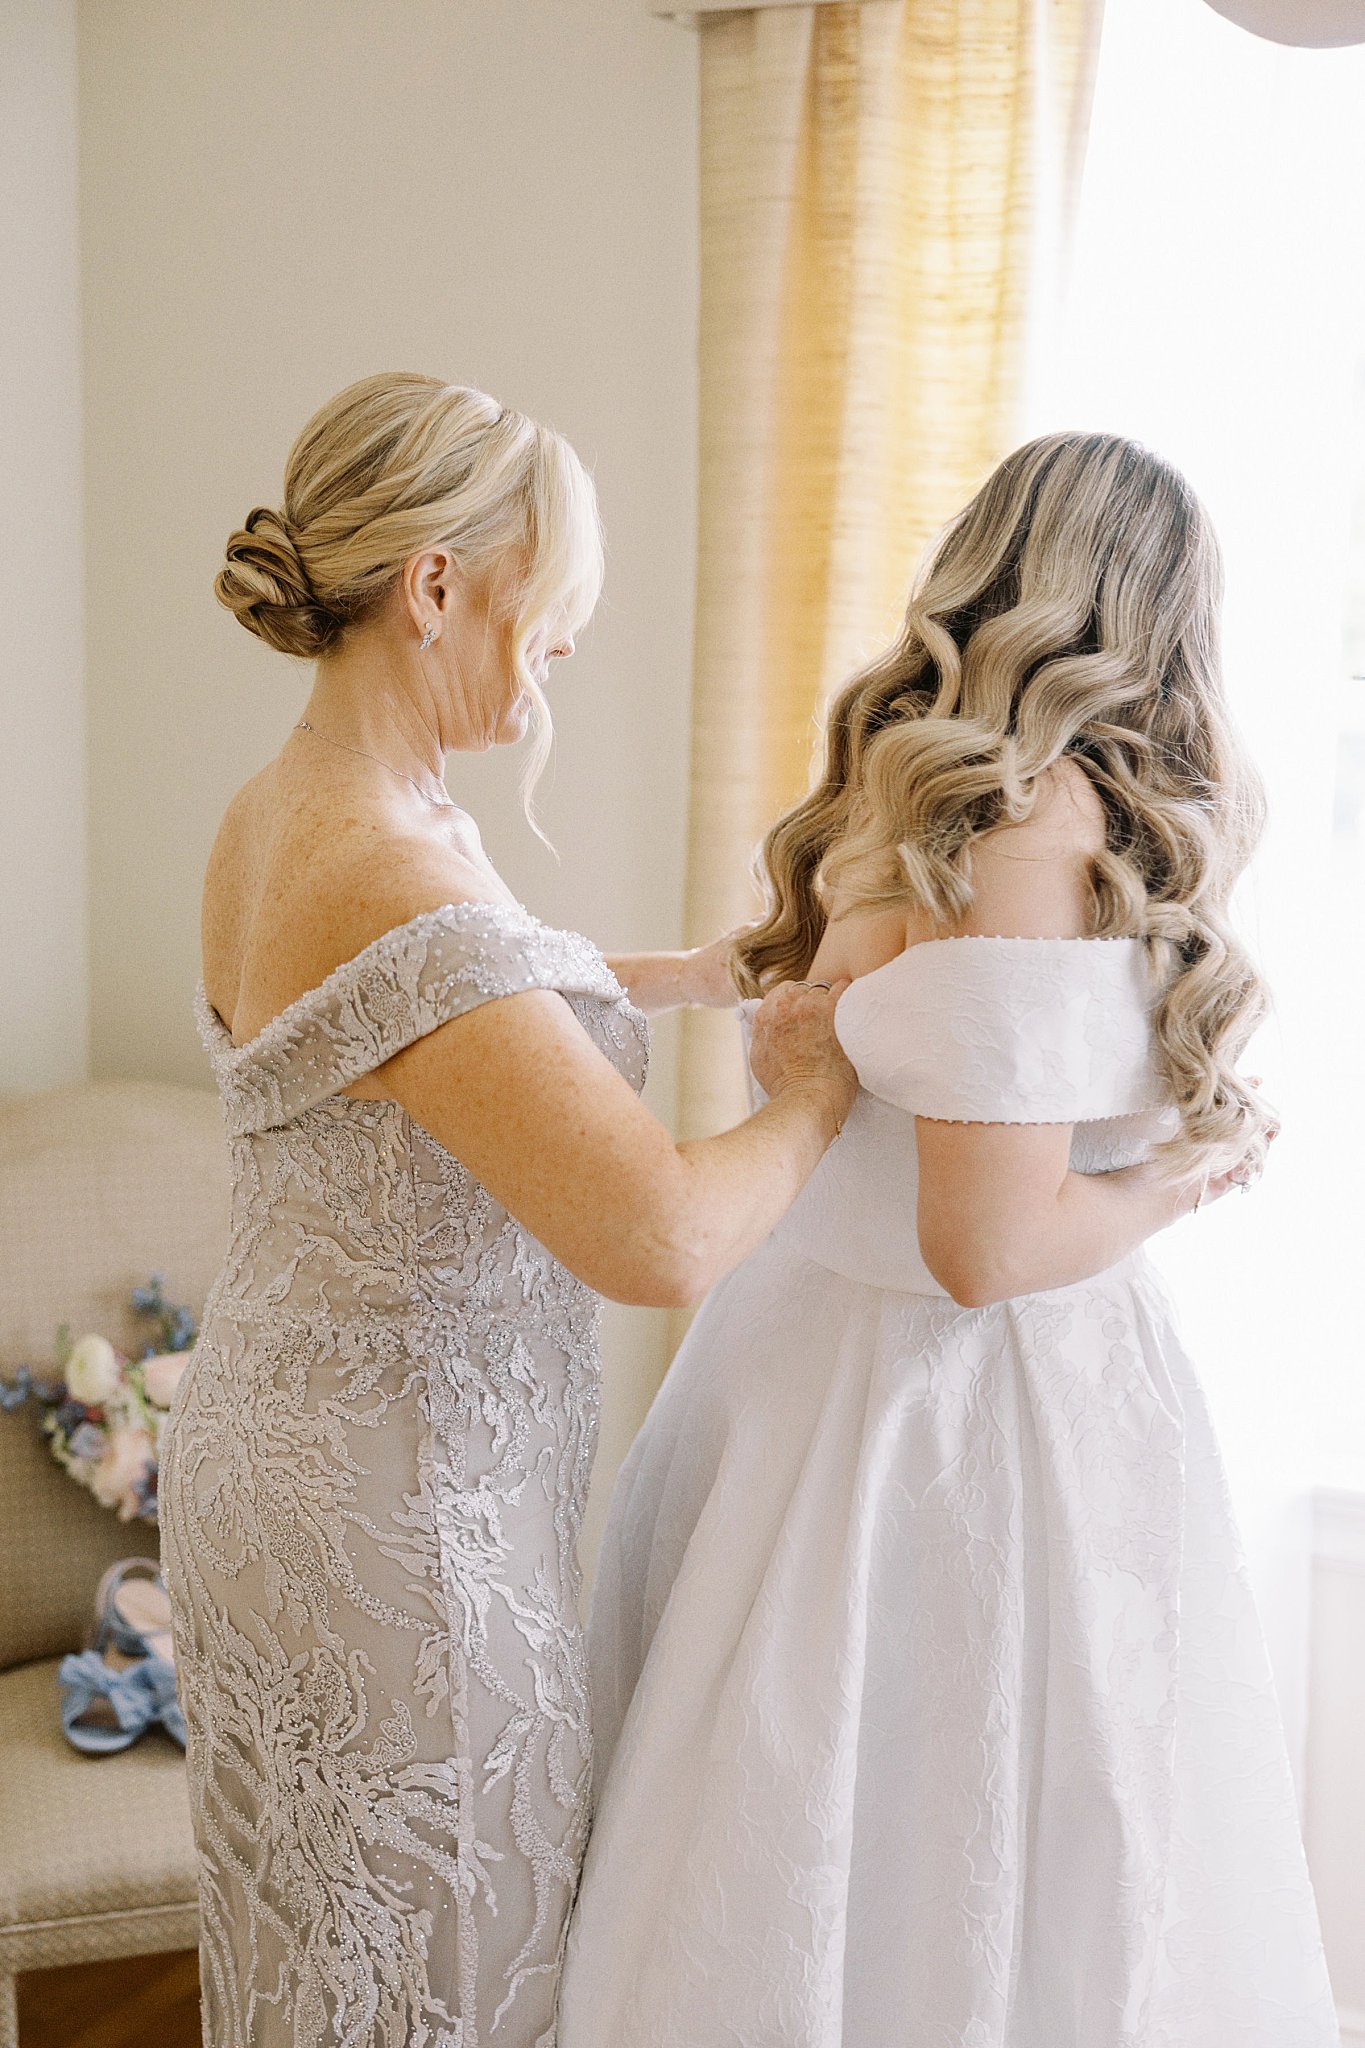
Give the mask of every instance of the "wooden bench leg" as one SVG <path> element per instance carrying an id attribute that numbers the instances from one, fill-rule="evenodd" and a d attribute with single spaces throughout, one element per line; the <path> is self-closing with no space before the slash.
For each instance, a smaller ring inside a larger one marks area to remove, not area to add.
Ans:
<path id="1" fill-rule="evenodd" d="M 15 1976 L 0 1974 L 0 2048 L 18 2048 L 17 1982 Z"/>

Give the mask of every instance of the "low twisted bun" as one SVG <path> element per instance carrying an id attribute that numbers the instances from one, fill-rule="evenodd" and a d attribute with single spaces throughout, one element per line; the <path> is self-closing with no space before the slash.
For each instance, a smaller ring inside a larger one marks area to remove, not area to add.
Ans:
<path id="1" fill-rule="evenodd" d="M 406 560 L 427 548 L 448 549 L 460 576 L 498 591 L 498 607 L 511 617 L 509 659 L 522 692 L 531 701 L 533 734 L 523 786 L 528 795 L 545 761 L 550 739 L 549 713 L 531 655 L 541 630 L 578 632 L 596 605 L 602 577 L 602 539 L 592 481 L 563 437 L 477 389 L 401 371 L 368 376 L 342 390 L 307 422 L 287 457 L 280 511 L 258 506 L 229 541 L 214 593 L 248 630 L 285 654 L 317 660 L 382 611 L 398 586 Z"/>
<path id="2" fill-rule="evenodd" d="M 287 518 L 269 507 L 256 507 L 227 543 L 225 564 L 214 582 L 215 596 L 250 631 L 282 653 L 314 660 L 339 640 L 345 621 L 337 612 L 320 603 L 301 555 L 297 532 Z"/>

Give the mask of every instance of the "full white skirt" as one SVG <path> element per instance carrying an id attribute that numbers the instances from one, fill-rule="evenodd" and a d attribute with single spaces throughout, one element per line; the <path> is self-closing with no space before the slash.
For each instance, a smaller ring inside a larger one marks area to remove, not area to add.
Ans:
<path id="1" fill-rule="evenodd" d="M 1160 1287 L 1140 1255 L 1084 1284 L 977 1311 L 840 1277 L 773 1239 L 708 1297 L 617 1481 L 589 1623 L 599 1800 L 561 1988 L 559 2048 L 1327 2048 L 1338 2041 L 1271 1678 L 1207 1413 Z"/>

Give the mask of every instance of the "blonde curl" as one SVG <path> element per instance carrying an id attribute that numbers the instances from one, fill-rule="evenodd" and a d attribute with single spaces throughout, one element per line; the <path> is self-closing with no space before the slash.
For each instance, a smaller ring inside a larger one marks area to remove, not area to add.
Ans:
<path id="1" fill-rule="evenodd" d="M 1029 817 L 1045 774 L 1067 760 L 1085 771 L 1104 808 L 1107 844 L 1091 865 L 1092 935 L 1142 937 L 1163 988 L 1153 1014 L 1157 1049 L 1182 1125 L 1162 1154 L 1172 1177 L 1260 1160 L 1273 1114 L 1236 1066 L 1268 1003 L 1264 983 L 1229 921 L 1228 900 L 1264 822 L 1261 787 L 1234 730 L 1223 695 L 1218 634 L 1223 571 L 1215 536 L 1194 492 L 1173 467 L 1139 444 L 1108 434 L 1055 434 L 1011 454 L 929 551 L 895 643 L 846 686 L 828 715 L 823 766 L 808 797 L 774 825 L 759 855 L 768 913 L 737 945 L 735 981 L 745 996 L 806 973 L 836 899 L 840 912 L 916 906 L 946 930 L 963 920 L 972 903 L 972 845 L 984 832 Z"/>

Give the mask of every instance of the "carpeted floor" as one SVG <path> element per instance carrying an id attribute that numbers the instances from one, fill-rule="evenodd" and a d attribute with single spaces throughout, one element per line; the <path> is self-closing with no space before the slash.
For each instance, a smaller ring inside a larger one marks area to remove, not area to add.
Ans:
<path id="1" fill-rule="evenodd" d="M 150 2048 L 200 2048 L 197 1956 L 191 1951 L 76 1965 L 19 1977 L 20 2048 Z"/>

